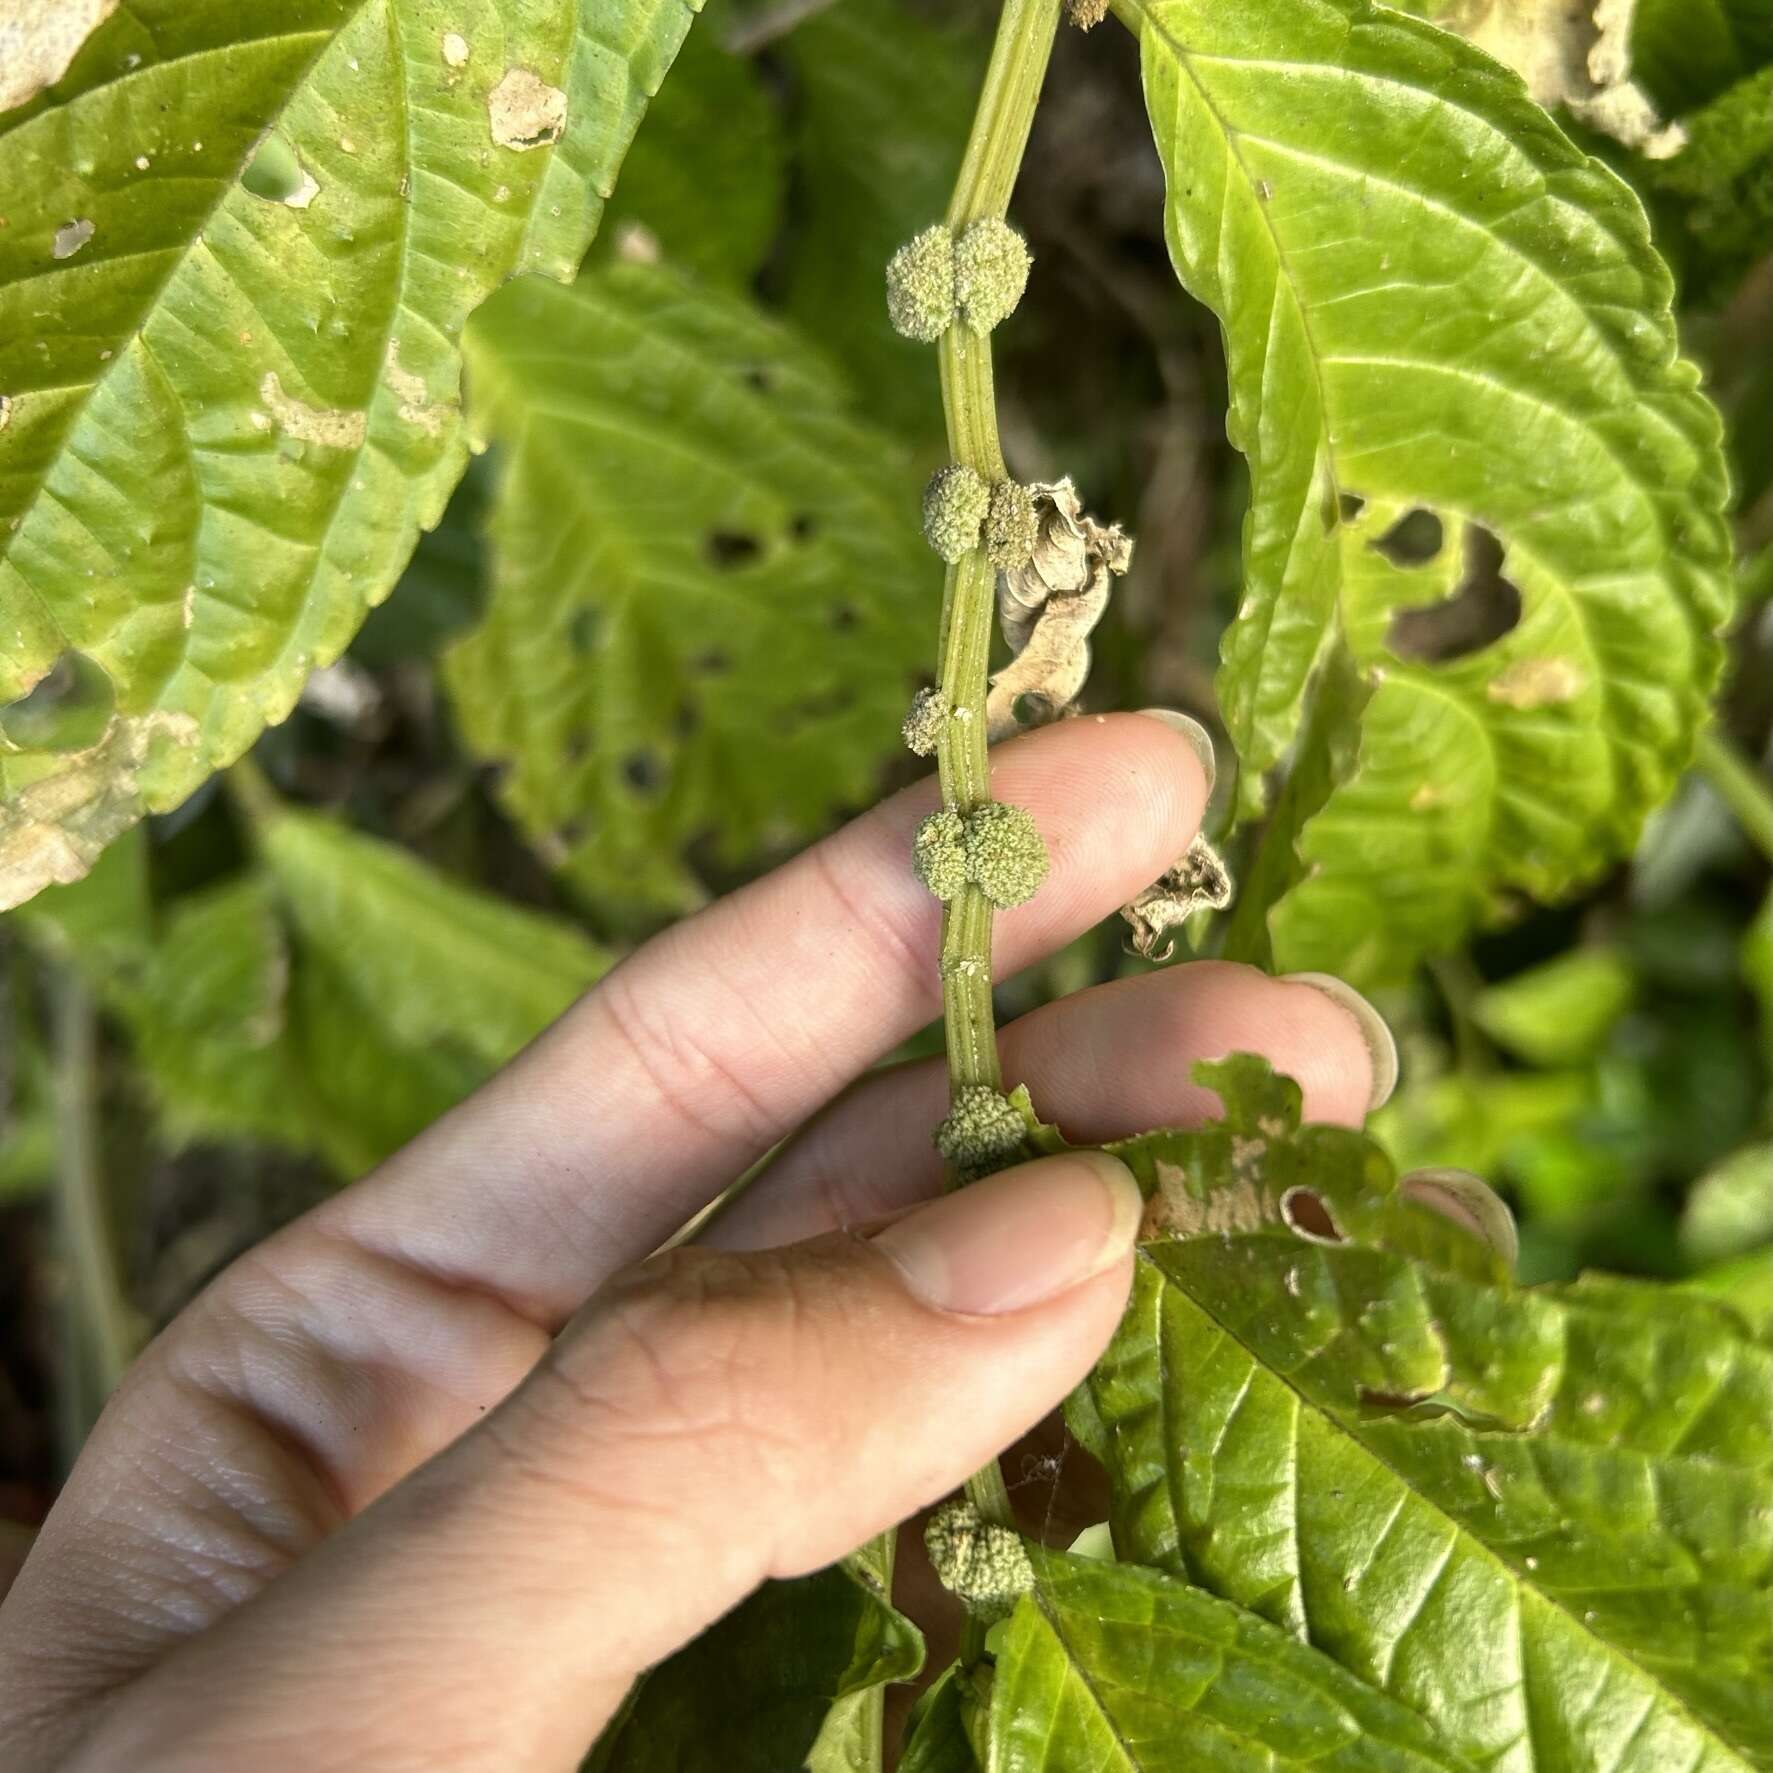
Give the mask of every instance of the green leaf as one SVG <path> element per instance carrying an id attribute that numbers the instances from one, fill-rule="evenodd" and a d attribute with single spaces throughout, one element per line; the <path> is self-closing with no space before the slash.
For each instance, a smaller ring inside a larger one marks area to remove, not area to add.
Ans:
<path id="1" fill-rule="evenodd" d="M 981 1773 L 981 1766 L 968 1726 L 969 1715 L 975 1713 L 978 1706 L 967 1674 L 957 1663 L 946 1670 L 919 1699 L 908 1720 L 906 1739 L 897 1764 L 898 1773 Z"/>
<path id="2" fill-rule="evenodd" d="M 316 814 L 282 806 L 247 774 L 241 796 L 253 811 L 262 867 L 175 900 L 130 943 L 80 949 L 82 968 L 126 1033 L 169 1140 L 248 1139 L 316 1153 L 347 1179 L 363 1172 L 436 1120 L 534 1036 L 607 968 L 610 958 L 568 925 L 450 880 L 411 854 Z M 26 927 L 38 935 L 70 899 L 113 889 L 119 866 L 143 847 L 134 834 L 110 849 L 86 880 L 45 894 L 29 908 Z"/>
<path id="3" fill-rule="evenodd" d="M 608 966 L 610 957 L 565 923 L 457 884 L 394 845 L 368 837 L 321 815 L 280 807 L 259 816 L 257 841 L 287 919 L 304 954 L 323 960 L 387 1040 L 411 1052 L 430 1052 L 478 1077 L 505 1061 L 575 1000 Z"/>
<path id="4" fill-rule="evenodd" d="M 1478 993 L 1471 1007 L 1472 1018 L 1491 1038 L 1531 1064 L 1544 1067 L 1579 1064 L 1595 1055 L 1631 1004 L 1636 991 L 1636 979 L 1628 960 L 1613 947 L 1591 946 L 1574 949 Z"/>
<path id="5" fill-rule="evenodd" d="M 515 270 L 572 274 L 648 96 L 658 85 L 693 14 L 681 0 L 492 0 L 466 8 L 438 0 L 242 0 L 233 6 L 138 0 L 111 13 L 47 90 L 30 26 L 0 136 L 0 639 L 0 905 L 83 873 L 102 846 L 146 811 L 168 809 L 290 711 L 308 671 L 335 658 L 396 578 L 421 530 L 435 523 L 463 466 L 458 335 L 475 306 Z"/>
<path id="6" fill-rule="evenodd" d="M 945 213 L 985 63 L 988 41 L 970 24 L 937 24 L 896 0 L 845 0 L 813 12 L 780 44 L 781 55 L 797 81 L 794 208 L 801 224 L 785 255 L 782 294 L 785 307 L 813 339 L 828 348 L 867 403 L 868 412 L 933 452 L 942 447 L 942 414 L 927 347 L 897 336 L 887 319 L 884 273 L 887 261 L 898 246 Z"/>
<path id="7" fill-rule="evenodd" d="M 1038 1583 L 1019 1603 L 1002 1638 L 992 1688 L 990 1765 L 1001 1773 L 1203 1773 L 1207 1769 L 1311 1769 L 1313 1773 L 1466 1773 L 1469 1764 L 1447 1749 L 1424 1720 L 1264 1620 L 1157 1572 L 1030 1548 Z"/>
<path id="8" fill-rule="evenodd" d="M 1478 1765 L 1577 1773 L 1740 1772 L 1773 1756 L 1768 1724 L 1773 1365 L 1733 1313 L 1674 1290 L 1597 1278 L 1549 1289 L 1515 1289 L 1476 1241 L 1404 1197 L 1379 1150 L 1355 1131 L 1300 1124 L 1300 1094 L 1258 1059 L 1238 1058 L 1198 1070 L 1226 1104 L 1222 1123 L 1115 1145 L 1152 1197 L 1128 1315 L 1074 1410 L 1076 1426 L 1113 1479 L 1115 1540 L 1121 1556 L 1167 1569 L 1259 1613 L 1434 1721 L 1449 1744 Z"/>
<path id="9" fill-rule="evenodd" d="M 622 169 L 622 184 L 606 215 L 592 263 L 607 263 L 619 254 L 645 261 L 655 257 L 714 284 L 743 289 L 764 263 L 779 226 L 787 178 L 785 131 L 779 111 L 750 60 L 726 50 L 719 37 L 731 9 L 714 0 L 673 65 L 671 78 L 649 110 Z"/>
<path id="10" fill-rule="evenodd" d="M 1743 77 L 1773 60 L 1773 12 L 1760 0 L 1637 0 L 1631 35 L 1632 72 L 1669 114 L 1682 115 L 1708 102 Z"/>
<path id="11" fill-rule="evenodd" d="M 591 1755 L 586 1773 L 783 1773 L 808 1766 L 838 1768 L 843 1761 L 813 1759 L 829 1711 L 846 1699 L 916 1675 L 924 1657 L 921 1635 L 880 1593 L 876 1583 L 852 1561 L 795 1581 L 768 1583 L 698 1639 L 649 1673 Z"/>
<path id="12" fill-rule="evenodd" d="M 501 799 L 538 848 L 592 898 L 622 908 L 682 909 L 704 892 L 683 856 L 694 840 L 725 864 L 822 829 L 836 810 L 868 799 L 896 745 L 896 728 L 926 660 L 941 571 L 916 531 L 918 481 L 900 448 L 856 420 L 829 366 L 794 335 L 738 299 L 699 290 L 662 269 L 628 265 L 584 277 L 570 291 L 531 279 L 511 285 L 478 316 L 467 338 L 477 418 L 505 448 L 493 526 L 494 580 L 485 623 L 446 655 L 443 669 L 467 745 L 502 768 Z"/>
<path id="13" fill-rule="evenodd" d="M 1689 1193 L 1680 1224 L 1681 1253 L 1695 1266 L 1709 1265 L 1752 1251 L 1773 1240 L 1773 1142 L 1763 1141 L 1737 1150 L 1702 1176 Z"/>
<path id="14" fill-rule="evenodd" d="M 1295 880 L 1269 918 L 1276 961 L 1287 969 L 1347 964 L 1370 982 L 1400 976 L 1421 952 L 1452 945 L 1514 892 L 1554 898 L 1628 850 L 1645 813 L 1674 786 L 1717 678 L 1731 586 L 1719 422 L 1676 349 L 1667 272 L 1651 250 L 1641 209 L 1619 180 L 1573 148 L 1509 73 L 1455 37 L 1361 0 L 1118 0 L 1140 40 L 1147 102 L 1168 181 L 1167 232 L 1178 275 L 1223 321 L 1232 397 L 1229 432 L 1251 463 L 1245 601 L 1223 644 L 1221 703 L 1240 756 L 1242 812 L 1260 810 L 1266 773 L 1306 729 L 1300 771 L 1325 778 L 1268 839 L 1285 848 L 1297 834 Z M 1360 688 L 1313 718 L 1313 672 L 1339 654 Z"/>

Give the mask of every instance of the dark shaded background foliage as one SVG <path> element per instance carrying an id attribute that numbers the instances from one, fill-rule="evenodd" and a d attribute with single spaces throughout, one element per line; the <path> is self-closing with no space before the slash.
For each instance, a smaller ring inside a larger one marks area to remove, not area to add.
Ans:
<path id="1" fill-rule="evenodd" d="M 240 882 L 253 857 L 247 789 L 218 780 L 112 853 L 93 879 L 0 922 L 0 1518 L 21 1527 L 41 1517 L 92 1406 L 51 1211 L 63 1139 L 55 1123 L 57 994 L 82 979 L 104 1007 L 92 1108 L 129 1306 L 143 1328 L 165 1321 L 218 1266 L 423 1124 L 492 1065 L 500 1049 L 459 1039 L 444 1005 L 415 1040 L 351 1044 L 351 989 L 320 937 L 301 927 L 247 976 L 208 982 L 143 959 L 193 905 Z M 1573 906 L 1537 911 L 1433 964 L 1385 1003 L 1405 1050 L 1405 1085 L 1378 1125 L 1402 1164 L 1461 1164 L 1497 1180 L 1522 1219 L 1524 1277 L 1564 1276 L 1586 1266 L 1704 1278 L 1765 1319 L 1769 1301 L 1769 1026 L 1773 1019 L 1773 930 L 1765 864 L 1709 782 L 1695 774 L 1650 828 L 1637 858 Z M 1225 378 L 1216 324 L 1177 292 L 1160 233 L 1162 182 L 1139 97 L 1134 43 L 1112 30 L 1062 35 L 1016 207 L 1039 267 L 1015 326 L 1001 335 L 998 383 L 1007 453 L 1027 478 L 1073 474 L 1093 506 L 1137 533 L 1137 561 L 1100 633 L 1087 707 L 1172 705 L 1212 720 L 1216 640 L 1237 602 L 1245 469 L 1224 438 Z M 827 349 L 870 412 L 928 466 L 941 458 L 940 412 L 928 355 L 888 332 L 879 269 L 893 246 L 943 207 L 988 41 L 988 8 L 840 0 L 795 23 L 714 0 L 642 131 L 589 263 L 658 258 L 712 284 L 748 290 Z M 449 879 L 579 926 L 603 949 L 626 947 L 660 920 L 648 906 L 582 898 L 516 833 L 458 740 L 434 662 L 481 611 L 490 463 L 482 460 L 344 660 L 256 748 L 257 776 L 287 803 L 337 812 L 354 828 L 403 846 Z M 1651 172 L 1597 142 L 1643 188 L 1660 240 L 1683 281 L 1684 332 L 1732 426 L 1745 597 L 1722 726 L 1762 765 L 1773 704 L 1768 542 L 1773 539 L 1773 372 L 1765 348 L 1773 302 L 1765 175 L 1720 148 L 1735 195 L 1720 208 L 1676 164 Z M 1107 925 L 1000 992 L 1004 1015 L 1136 966 Z M 293 1110 L 234 1099 L 234 1060 L 261 1038 L 254 1007 L 276 1013 L 304 1088 Z M 786 839 L 734 860 L 696 843 L 689 859 L 710 894 L 727 889 L 795 847 Z M 725 146 L 700 183 L 684 176 L 685 155 L 714 118 Z M 881 789 L 914 772 L 882 734 Z"/>

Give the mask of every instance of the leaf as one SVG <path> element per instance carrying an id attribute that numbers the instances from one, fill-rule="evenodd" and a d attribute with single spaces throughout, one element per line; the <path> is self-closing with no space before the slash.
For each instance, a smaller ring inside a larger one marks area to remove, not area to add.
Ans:
<path id="1" fill-rule="evenodd" d="M 812 338 L 828 349 L 865 400 L 868 412 L 932 453 L 944 447 L 940 399 L 927 348 L 896 335 L 887 320 L 884 274 L 888 258 L 906 240 L 944 215 L 986 61 L 987 41 L 973 25 L 938 25 L 896 0 L 842 0 L 805 18 L 779 48 L 797 83 L 794 208 L 801 225 L 784 255 L 783 305 Z"/>
<path id="2" fill-rule="evenodd" d="M 610 957 L 565 923 L 459 885 L 397 847 L 363 835 L 321 815 L 279 807 L 261 812 L 255 832 L 265 865 L 303 956 L 321 960 L 356 1001 L 359 1012 L 393 1043 L 412 1052 L 430 1052 L 477 1078 L 506 1061 L 608 968 Z"/>
<path id="3" fill-rule="evenodd" d="M 147 811 L 168 809 L 290 711 L 308 671 L 333 659 L 388 590 L 463 469 L 457 337 L 470 311 L 516 269 L 569 276 L 590 237 L 630 136 L 692 17 L 676 0 L 283 0 L 219 6 L 139 0 L 102 21 L 58 81 L 0 119 L 0 633 L 0 789 L 0 906 L 82 874 L 105 843 Z M 18 707 L 31 695 L 72 700 L 74 718 L 45 726 L 50 709 Z"/>
<path id="4" fill-rule="evenodd" d="M 699 290 L 662 269 L 628 265 L 584 277 L 569 291 L 528 279 L 501 293 L 475 321 L 467 340 L 478 422 L 506 447 L 492 528 L 494 580 L 485 623 L 445 655 L 444 672 L 467 745 L 502 768 L 501 799 L 538 848 L 593 899 L 627 911 L 693 906 L 704 892 L 683 855 L 697 841 L 725 864 L 812 832 L 874 791 L 927 651 L 941 569 L 916 533 L 917 479 L 899 447 L 855 420 L 830 367 L 795 336 L 738 299 Z"/>
<path id="5" fill-rule="evenodd" d="M 699 28 L 687 38 L 667 84 L 652 105 L 623 166 L 620 192 L 611 202 L 592 263 L 608 263 L 618 255 L 651 263 L 657 258 L 716 285 L 738 289 L 748 286 L 762 265 L 779 227 L 787 178 L 785 132 L 781 115 L 752 62 L 724 48 L 719 34 L 731 9 L 715 0 Z"/>
<path id="6" fill-rule="evenodd" d="M 1773 1142 L 1764 1141 L 1738 1149 L 1699 1178 L 1688 1195 L 1680 1226 L 1681 1253 L 1696 1267 L 1712 1264 L 1747 1253 L 1773 1241 Z"/>
<path id="7" fill-rule="evenodd" d="M 897 1773 L 981 1773 L 981 1765 L 968 1728 L 968 1713 L 977 1709 L 967 1674 L 957 1663 L 946 1670 L 921 1696 L 908 1721 L 906 1740 L 897 1764 Z"/>
<path id="8" fill-rule="evenodd" d="M 1743 77 L 1773 60 L 1773 14 L 1761 0 L 1637 0 L 1631 38 L 1631 54 L 1636 75 L 1669 114 L 1682 115 L 1707 103 Z"/>
<path id="9" fill-rule="evenodd" d="M 1166 230 L 1179 276 L 1223 321 L 1232 397 L 1229 433 L 1251 462 L 1245 601 L 1224 639 L 1220 701 L 1241 759 L 1241 812 L 1261 810 L 1265 773 L 1300 739 L 1297 771 L 1317 785 L 1284 808 L 1267 842 L 1291 860 L 1257 870 L 1285 893 L 1267 921 L 1277 964 L 1286 969 L 1347 965 L 1368 983 L 1400 977 L 1420 953 L 1453 945 L 1513 893 L 1558 897 L 1628 848 L 1643 817 L 1674 785 L 1717 677 L 1731 586 L 1719 422 L 1676 350 L 1668 281 L 1628 189 L 1569 144 L 1510 75 L 1453 36 L 1357 0 L 1119 0 L 1140 40 L 1147 102 L 1169 185 Z M 1314 672 L 1341 657 L 1348 687 L 1314 709 Z"/>
<path id="10" fill-rule="evenodd" d="M 1469 1764 L 1443 1746 L 1425 1720 L 1354 1678 L 1329 1659 L 1256 1616 L 1153 1570 L 1089 1560 L 1029 1547 L 1037 1572 L 1037 1588 L 1020 1601 L 1001 1640 L 992 1691 L 990 1764 L 999 1773 L 1203 1773 L 1207 1769 L 1311 1769 L 1313 1773 L 1464 1773 Z"/>
<path id="11" fill-rule="evenodd" d="M 1481 1246 L 1407 1199 L 1378 1150 L 1358 1132 L 1300 1124 L 1299 1091 L 1251 1057 L 1198 1068 L 1225 1103 L 1225 1120 L 1193 1132 L 1153 1134 L 1115 1146 L 1151 1197 L 1127 1318 L 1073 1411 L 1077 1430 L 1110 1471 L 1119 1555 L 1167 1569 L 1259 1613 L 1434 1721 L 1451 1747 L 1482 1767 L 1567 1773 L 1717 1773 L 1768 1764 L 1770 1510 L 1768 1500 L 1773 1369 L 1734 1314 L 1677 1291 L 1600 1278 L 1546 1289 L 1514 1289 Z"/>
<path id="12" fill-rule="evenodd" d="M 1495 1041 L 1531 1064 L 1546 1068 L 1578 1064 L 1595 1056 L 1636 995 L 1636 979 L 1628 960 L 1614 947 L 1577 947 L 1477 994 L 1470 1009 L 1474 1022 Z"/>
<path id="13" fill-rule="evenodd" d="M 768 1583 L 698 1639 L 647 1674 L 587 1762 L 587 1773 L 780 1773 L 816 1764 L 811 1758 L 833 1704 L 916 1674 L 924 1657 L 921 1635 L 852 1561 L 793 1581 Z"/>

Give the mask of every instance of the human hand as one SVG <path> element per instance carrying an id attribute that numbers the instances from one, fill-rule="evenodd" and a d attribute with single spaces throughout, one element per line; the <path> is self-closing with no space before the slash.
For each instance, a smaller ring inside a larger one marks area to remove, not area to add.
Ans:
<path id="1" fill-rule="evenodd" d="M 629 959 L 489 1084 L 382 1167 L 235 1262 L 150 1346 L 106 1410 L 0 1613 L 0 1759 L 9 1769 L 571 1768 L 641 1672 L 725 1611 L 760 1581 L 820 1568 L 947 1491 L 1040 1419 L 1090 1367 L 1125 1304 L 1140 1202 L 1124 1168 L 1092 1153 L 1044 1159 L 942 1198 L 928 1132 L 945 1108 L 939 1064 L 861 1075 L 935 1013 L 937 908 L 907 865 L 911 832 L 936 799 L 929 782 L 898 796 L 772 875 L 667 932 Z M 1189 1080 L 1195 1059 L 1253 1049 L 1301 1082 L 1308 1116 L 1356 1125 L 1387 1081 L 1357 1012 L 1320 988 L 1208 962 L 1096 988 L 1032 1013 L 1003 1030 L 1004 1071 L 1077 1141 L 1203 1119 L 1214 1098 Z M 999 922 L 999 970 L 1022 968 L 1084 931 L 1162 872 L 1194 835 L 1208 787 L 1195 747 L 1170 721 L 1126 716 L 1068 722 L 1001 748 L 995 785 L 1037 817 L 1054 862 L 1041 894 Z M 784 1152 L 697 1247 L 647 1255 L 763 1152 L 799 1127 Z"/>

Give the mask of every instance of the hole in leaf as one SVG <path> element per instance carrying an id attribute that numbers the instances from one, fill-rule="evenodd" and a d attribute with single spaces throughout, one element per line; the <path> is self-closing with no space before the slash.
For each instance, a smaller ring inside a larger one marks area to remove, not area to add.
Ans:
<path id="1" fill-rule="evenodd" d="M 789 526 L 789 534 L 795 542 L 804 544 L 814 538 L 818 532 L 817 520 L 810 514 L 798 513 L 791 518 Z"/>
<path id="2" fill-rule="evenodd" d="M 1434 511 L 1418 507 L 1404 514 L 1381 536 L 1368 544 L 1401 569 L 1426 566 L 1439 556 L 1444 546 L 1444 527 L 1439 516 Z"/>
<path id="3" fill-rule="evenodd" d="M 241 176 L 241 182 L 249 194 L 296 209 L 306 209 L 319 192 L 319 185 L 307 171 L 288 142 L 277 132 L 267 134 Z"/>
<path id="4" fill-rule="evenodd" d="M 1339 506 L 1341 519 L 1345 523 L 1354 523 L 1365 509 L 1366 500 L 1358 494 L 1344 492 L 1339 495 Z"/>
<path id="5" fill-rule="evenodd" d="M 761 393 L 770 391 L 773 384 L 772 378 L 768 370 L 762 366 L 755 365 L 745 370 L 743 379 L 749 387 Z"/>
<path id="6" fill-rule="evenodd" d="M 1388 648 L 1401 658 L 1440 663 L 1466 656 L 1494 643 L 1515 628 L 1523 612 L 1520 591 L 1501 572 L 1505 552 L 1496 536 L 1474 523 L 1466 527 L 1464 576 L 1452 596 L 1432 604 L 1398 610 L 1393 616 L 1387 638 Z"/>
<path id="7" fill-rule="evenodd" d="M 567 633 L 572 644 L 579 652 L 590 653 L 596 647 L 600 623 L 598 611 L 590 607 L 581 607 L 572 614 Z"/>
<path id="8" fill-rule="evenodd" d="M 1287 1190 L 1279 1203 L 1283 1220 L 1294 1233 L 1312 1242 L 1331 1244 L 1341 1244 L 1345 1239 L 1320 1195 L 1310 1188 L 1295 1186 Z"/>
<path id="9" fill-rule="evenodd" d="M 839 603 L 833 607 L 830 617 L 830 624 L 833 631 L 842 634 L 850 632 L 858 626 L 860 618 L 858 613 L 853 606 L 846 603 Z"/>
<path id="10" fill-rule="evenodd" d="M 705 550 L 710 563 L 721 570 L 733 570 L 754 560 L 761 551 L 761 544 L 756 536 L 741 531 L 713 530 L 706 537 Z"/>
<path id="11" fill-rule="evenodd" d="M 114 685 L 102 668 L 84 655 L 71 651 L 64 653 L 28 693 L 0 710 L 0 731 L 15 745 L 32 750 L 77 751 L 97 744 L 112 721 L 115 707 Z"/>
<path id="12" fill-rule="evenodd" d="M 635 791 L 645 794 L 656 792 L 663 786 L 666 772 L 663 762 L 652 751 L 643 749 L 630 753 L 624 760 L 622 766 L 624 778 Z"/>

